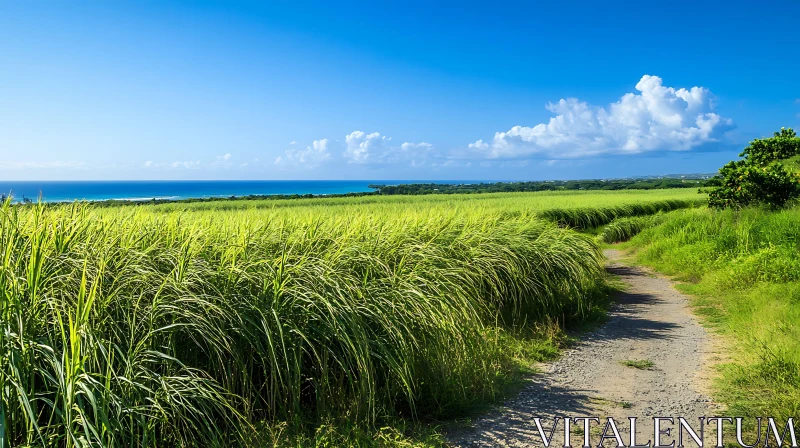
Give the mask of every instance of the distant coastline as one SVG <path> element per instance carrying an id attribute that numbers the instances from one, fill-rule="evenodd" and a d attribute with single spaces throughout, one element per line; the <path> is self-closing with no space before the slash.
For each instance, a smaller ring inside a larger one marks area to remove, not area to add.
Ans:
<path id="1" fill-rule="evenodd" d="M 142 202 L 155 200 L 161 202 L 185 200 L 215 199 L 225 199 L 233 197 L 288 195 L 302 195 L 307 194 L 324 195 L 371 192 L 369 185 L 376 181 L 0 181 L 0 194 L 13 195 L 15 202 L 23 202 L 24 198 L 36 202 L 41 194 L 43 202 L 68 202 L 77 201 L 100 202 Z"/>

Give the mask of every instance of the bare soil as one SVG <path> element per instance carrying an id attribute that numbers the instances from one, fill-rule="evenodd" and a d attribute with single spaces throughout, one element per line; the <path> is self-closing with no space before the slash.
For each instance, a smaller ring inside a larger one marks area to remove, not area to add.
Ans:
<path id="1" fill-rule="evenodd" d="M 710 367 L 715 357 L 715 342 L 691 311 L 686 297 L 675 289 L 671 280 L 640 268 L 622 264 L 620 251 L 607 249 L 608 271 L 627 284 L 625 290 L 617 295 L 607 322 L 595 331 L 585 335 L 557 361 L 540 366 L 543 373 L 532 376 L 522 392 L 499 409 L 473 421 L 470 427 L 451 431 L 447 437 L 453 446 L 518 447 L 543 446 L 533 421 L 533 417 L 540 417 L 545 429 L 552 427 L 553 416 L 586 417 L 599 417 L 604 425 L 607 417 L 613 417 L 623 433 L 624 441 L 628 441 L 628 417 L 640 417 L 636 434 L 643 434 L 637 443 L 645 443 L 653 437 L 652 416 L 684 417 L 691 422 L 697 422 L 697 417 L 715 415 L 717 409 L 707 395 Z M 583 441 L 582 426 L 573 424 L 572 446 L 581 446 Z M 651 361 L 653 366 L 643 369 L 623 365 L 624 361 Z M 563 427 L 559 425 L 553 445 L 563 446 Z M 599 434 L 603 428 L 594 427 L 592 434 Z M 606 446 L 616 446 L 613 439 L 606 442 Z M 599 439 L 596 435 L 591 442 L 596 446 Z"/>

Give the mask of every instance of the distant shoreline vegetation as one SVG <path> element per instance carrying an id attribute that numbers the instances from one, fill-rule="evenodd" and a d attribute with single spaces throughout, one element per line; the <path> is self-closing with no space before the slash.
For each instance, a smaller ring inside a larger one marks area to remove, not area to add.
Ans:
<path id="1" fill-rule="evenodd" d="M 516 192 L 597 190 L 642 190 L 684 188 L 699 188 L 714 185 L 713 174 L 697 174 L 678 177 L 571 180 L 470 183 L 453 184 L 441 183 L 413 183 L 393 185 L 387 184 L 370 184 L 368 187 L 376 191 L 326 194 L 260 194 L 186 198 L 163 198 L 117 199 L 87 200 L 86 202 L 102 206 L 137 205 L 175 203 L 213 202 L 236 200 L 272 200 L 330 198 L 401 195 L 458 194 L 470 194 Z M 15 203 L 37 203 L 35 199 L 27 197 L 20 199 L 13 198 Z M 74 201 L 58 201 L 51 204 L 69 203 Z M 8 195 L 3 194 L 2 199 L 3 203 Z"/>
<path id="2" fill-rule="evenodd" d="M 632 189 L 641 190 L 679 188 L 697 188 L 705 186 L 714 175 L 698 175 L 678 178 L 618 179 L 569 180 L 479 183 L 467 184 L 445 184 L 427 183 L 394 185 L 372 184 L 368 186 L 377 190 L 374 194 L 390 195 L 449 194 L 513 192 L 559 191 L 578 190 L 623 190 Z"/>

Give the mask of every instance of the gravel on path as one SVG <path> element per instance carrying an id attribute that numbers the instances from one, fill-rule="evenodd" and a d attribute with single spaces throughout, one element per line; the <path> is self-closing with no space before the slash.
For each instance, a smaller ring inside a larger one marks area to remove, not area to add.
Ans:
<path id="1" fill-rule="evenodd" d="M 583 337 L 558 360 L 541 366 L 542 373 L 532 376 L 523 391 L 500 408 L 473 421 L 471 427 L 452 430 L 447 436 L 452 446 L 509 447 L 544 446 L 533 419 L 540 416 L 544 430 L 552 428 L 553 416 L 598 417 L 604 426 L 610 416 L 617 422 L 626 444 L 629 436 L 628 417 L 638 417 L 637 432 L 641 437 L 636 443 L 645 443 L 653 437 L 653 417 L 684 417 L 696 426 L 697 417 L 714 415 L 716 409 L 706 394 L 709 374 L 708 364 L 714 349 L 712 338 L 700 324 L 689 308 L 687 297 L 676 290 L 669 279 L 650 273 L 643 268 L 627 266 L 621 262 L 621 254 L 615 250 L 608 250 L 604 253 L 609 260 L 608 271 L 626 284 L 625 290 L 617 295 L 604 325 Z M 582 424 L 573 424 L 572 446 L 583 446 Z M 650 361 L 652 367 L 637 368 L 624 365 L 627 360 Z M 553 446 L 563 446 L 563 424 L 559 424 Z M 593 427 L 592 445 L 597 446 L 602 427 Z M 612 438 L 604 445 L 617 446 Z M 715 428 L 707 427 L 707 434 Z M 665 437 L 666 444 L 672 439 Z"/>

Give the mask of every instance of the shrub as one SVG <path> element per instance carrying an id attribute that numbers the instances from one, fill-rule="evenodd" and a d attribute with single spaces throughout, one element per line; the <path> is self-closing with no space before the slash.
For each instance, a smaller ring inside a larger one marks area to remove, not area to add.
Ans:
<path id="1" fill-rule="evenodd" d="M 754 140 L 740 155 L 744 159 L 730 162 L 720 169 L 720 176 L 717 180 L 718 186 L 709 192 L 709 206 L 713 208 L 738 208 L 746 206 L 763 204 L 773 208 L 783 207 L 791 200 L 800 196 L 800 174 L 787 170 L 781 161 L 800 155 L 800 141 L 793 130 L 782 128 L 780 132 L 776 132 L 772 138 Z"/>
<path id="2" fill-rule="evenodd" d="M 765 139 L 756 139 L 747 146 L 739 157 L 744 157 L 756 165 L 767 165 L 775 161 L 788 159 L 800 154 L 800 139 L 798 139 L 795 132 L 790 128 L 782 128 L 779 132 L 775 132 L 773 137 Z"/>
<path id="3" fill-rule="evenodd" d="M 773 208 L 783 207 L 789 201 L 800 196 L 800 175 L 787 171 L 782 164 L 775 162 L 765 166 L 756 165 L 745 160 L 741 160 L 728 163 L 719 171 L 722 176 L 721 186 L 709 191 L 709 206 L 716 208 L 738 208 L 746 206 L 763 204 Z"/>

